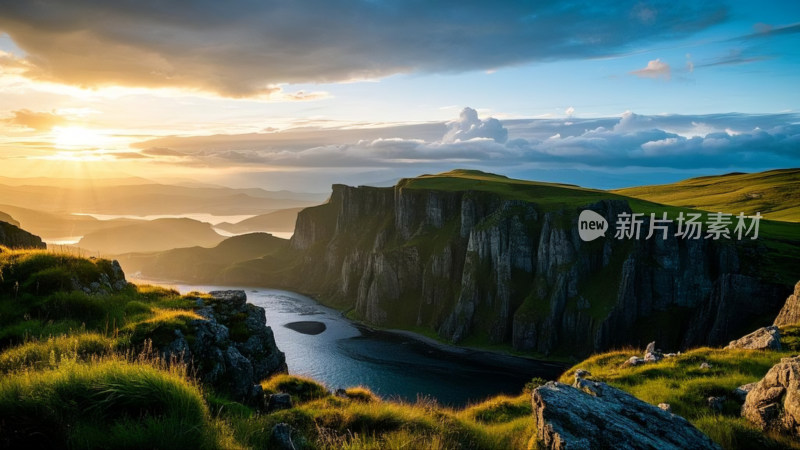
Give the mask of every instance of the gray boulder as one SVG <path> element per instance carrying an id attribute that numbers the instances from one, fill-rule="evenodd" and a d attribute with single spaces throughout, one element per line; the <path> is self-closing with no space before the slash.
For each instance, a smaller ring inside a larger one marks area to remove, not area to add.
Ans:
<path id="1" fill-rule="evenodd" d="M 294 406 L 290 395 L 286 393 L 278 393 L 269 395 L 267 402 L 267 411 L 271 412 L 284 409 L 290 409 Z"/>
<path id="2" fill-rule="evenodd" d="M 784 305 L 775 320 L 773 325 L 778 326 L 794 325 L 800 323 L 800 281 L 795 286 L 793 294 L 788 297 Z"/>
<path id="3" fill-rule="evenodd" d="M 718 445 L 683 418 L 640 400 L 631 395 L 603 383 L 577 378 L 575 387 L 551 381 L 532 392 L 533 413 L 537 424 L 537 438 L 546 449 L 560 450 L 585 449 L 720 449 Z"/>
<path id="4" fill-rule="evenodd" d="M 765 376 L 747 395 L 745 402 L 742 408 L 742 416 L 763 430 L 776 430 L 800 438 L 800 355 L 790 358 L 782 358 L 781 362 L 772 367 Z"/>
<path id="5" fill-rule="evenodd" d="M 645 351 L 644 358 L 645 362 L 655 362 L 659 361 L 663 358 L 663 354 L 655 348 L 655 342 L 653 341 L 648 344 Z"/>
<path id="6" fill-rule="evenodd" d="M 731 342 L 724 349 L 741 349 L 764 350 L 781 350 L 780 337 L 780 333 L 778 327 L 774 326 L 763 327 L 749 334 Z"/>
<path id="7" fill-rule="evenodd" d="M 749 383 L 738 387 L 732 391 L 733 396 L 741 403 L 744 402 L 749 392 L 759 383 L 754 382 L 753 383 Z"/>
<path id="8" fill-rule="evenodd" d="M 291 438 L 291 427 L 285 423 L 278 423 L 271 430 L 269 441 L 269 448 L 275 450 L 296 450 Z"/>

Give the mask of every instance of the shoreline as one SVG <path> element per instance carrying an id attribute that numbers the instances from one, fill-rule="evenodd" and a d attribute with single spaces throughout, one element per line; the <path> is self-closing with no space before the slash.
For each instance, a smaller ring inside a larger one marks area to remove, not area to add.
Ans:
<path id="1" fill-rule="evenodd" d="M 569 369 L 575 363 L 557 360 L 541 359 L 512 354 L 502 351 L 449 344 L 413 331 L 400 329 L 386 329 L 373 326 L 347 317 L 346 311 L 331 307 L 322 302 L 314 295 L 278 287 L 252 286 L 243 285 L 231 286 L 172 280 L 166 280 L 146 279 L 134 277 L 129 281 L 135 284 L 152 284 L 164 287 L 175 288 L 179 285 L 198 286 L 206 285 L 223 288 L 247 290 L 252 289 L 262 289 L 281 290 L 298 294 L 309 298 L 318 304 L 338 311 L 341 317 L 348 321 L 361 331 L 373 334 L 383 334 L 412 340 L 416 343 L 446 354 L 469 358 L 477 363 L 514 370 L 528 370 L 534 366 L 560 372 L 559 374 Z"/>

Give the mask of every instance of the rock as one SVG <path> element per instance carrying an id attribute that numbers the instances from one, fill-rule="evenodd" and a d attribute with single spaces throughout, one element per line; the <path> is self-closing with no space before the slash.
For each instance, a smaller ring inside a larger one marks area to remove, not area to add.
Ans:
<path id="1" fill-rule="evenodd" d="M 732 391 L 733 396 L 741 403 L 744 402 L 748 394 L 757 384 L 757 382 L 752 382 L 754 383 L 749 383 L 738 387 Z"/>
<path id="2" fill-rule="evenodd" d="M 269 441 L 269 449 L 274 450 L 296 450 L 291 438 L 291 427 L 285 423 L 277 423 L 271 430 Z"/>
<path id="3" fill-rule="evenodd" d="M 577 369 L 575 373 L 575 378 L 577 379 L 584 378 L 591 375 L 591 373 L 583 369 Z"/>
<path id="4" fill-rule="evenodd" d="M 631 395 L 603 383 L 581 379 L 588 391 L 556 382 L 550 382 L 534 390 L 532 394 L 532 404 L 534 417 L 537 423 L 537 438 L 545 448 L 554 450 L 623 448 L 640 449 L 720 449 L 718 445 L 683 418 L 640 400 Z"/>
<path id="5" fill-rule="evenodd" d="M 671 413 L 672 411 L 671 405 L 667 403 L 659 403 L 658 406 L 661 409 L 667 412 Z"/>
<path id="6" fill-rule="evenodd" d="M 294 406 L 290 395 L 286 393 L 278 393 L 269 395 L 267 401 L 267 411 L 271 412 L 284 409 L 290 409 Z"/>
<path id="7" fill-rule="evenodd" d="M 625 367 L 636 366 L 643 364 L 646 362 L 644 359 L 637 356 L 632 356 L 632 357 L 625 361 L 621 366 L 621 367 Z"/>
<path id="8" fill-rule="evenodd" d="M 334 396 L 341 398 L 348 398 L 346 390 L 341 388 L 335 389 Z"/>
<path id="9" fill-rule="evenodd" d="M 191 320 L 188 325 L 193 339 L 188 339 L 181 334 L 163 348 L 159 349 L 165 357 L 183 357 L 185 361 L 190 361 L 202 381 L 240 401 L 257 404 L 263 396 L 259 388 L 253 387 L 274 374 L 287 372 L 285 356 L 276 346 L 271 328 L 266 325 L 265 309 L 246 303 L 245 291 L 214 291 L 212 299 L 195 303 L 198 308 L 194 311 L 204 319 Z M 232 336 L 230 331 L 233 326 L 237 334 Z"/>
<path id="10" fill-rule="evenodd" d="M 764 350 L 781 350 L 780 337 L 780 333 L 778 327 L 774 326 L 763 327 L 749 334 L 731 342 L 724 349 L 741 349 Z"/>
<path id="11" fill-rule="evenodd" d="M 649 343 L 645 350 L 644 359 L 645 362 L 655 362 L 659 361 L 663 358 L 663 354 L 655 348 L 655 341 Z"/>
<path id="12" fill-rule="evenodd" d="M 724 404 L 726 397 L 722 396 L 712 396 L 707 398 L 707 405 L 713 410 L 717 412 L 722 412 Z"/>
<path id="13" fill-rule="evenodd" d="M 773 324 L 776 326 L 781 326 L 794 325 L 800 323 L 800 281 L 795 286 L 793 294 L 788 297 L 784 305 L 780 311 Z"/>
<path id="14" fill-rule="evenodd" d="M 776 430 L 800 439 L 800 355 L 789 358 L 782 358 L 781 362 L 772 367 L 765 376 L 748 393 L 742 409 L 742 416 L 763 430 Z"/>

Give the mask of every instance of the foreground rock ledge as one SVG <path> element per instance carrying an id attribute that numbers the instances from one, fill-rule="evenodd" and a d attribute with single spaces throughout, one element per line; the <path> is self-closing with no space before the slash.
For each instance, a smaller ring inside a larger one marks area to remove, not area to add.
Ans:
<path id="1" fill-rule="evenodd" d="M 642 401 L 629 394 L 600 382 L 577 380 L 576 384 L 582 389 L 556 382 L 550 382 L 534 390 L 532 396 L 533 413 L 537 424 L 537 439 L 548 449 L 558 450 L 589 449 L 720 449 L 718 445 L 683 418 Z"/>
<path id="2" fill-rule="evenodd" d="M 765 376 L 749 391 L 742 409 L 742 415 L 763 430 L 774 430 L 783 432 L 800 438 L 800 356 L 789 358 L 782 358 L 781 362 L 772 367 Z"/>

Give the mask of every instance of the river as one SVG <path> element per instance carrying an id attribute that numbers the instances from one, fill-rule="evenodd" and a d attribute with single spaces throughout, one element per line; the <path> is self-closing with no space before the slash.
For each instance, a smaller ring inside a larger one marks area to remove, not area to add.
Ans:
<path id="1" fill-rule="evenodd" d="M 517 395 L 532 377 L 555 378 L 565 369 L 565 365 L 478 351 L 461 349 L 428 342 L 408 334 L 374 330 L 360 326 L 343 317 L 339 311 L 321 305 L 311 298 L 289 291 L 255 288 L 243 288 L 247 293 L 249 302 L 266 309 L 267 324 L 272 328 L 277 345 L 286 355 L 287 365 L 290 373 L 312 377 L 332 389 L 364 385 L 383 398 L 413 401 L 420 396 L 434 398 L 442 405 L 461 406 L 503 393 Z M 237 289 L 233 287 L 169 284 L 181 292 Z"/>

